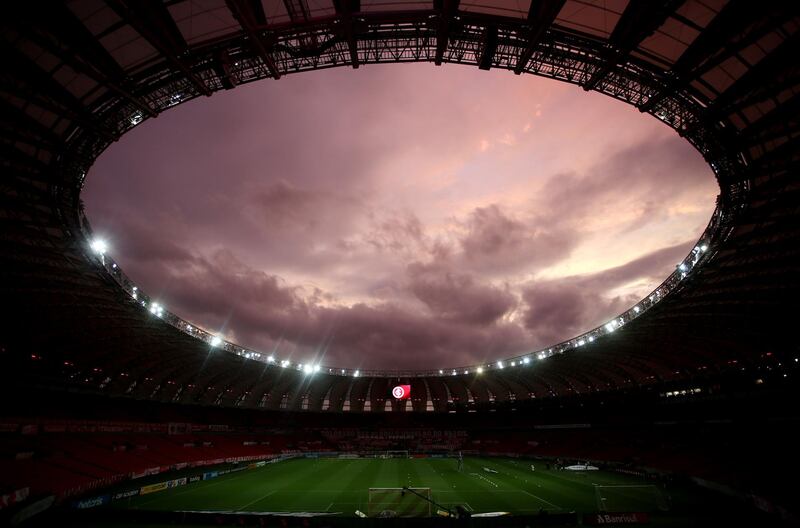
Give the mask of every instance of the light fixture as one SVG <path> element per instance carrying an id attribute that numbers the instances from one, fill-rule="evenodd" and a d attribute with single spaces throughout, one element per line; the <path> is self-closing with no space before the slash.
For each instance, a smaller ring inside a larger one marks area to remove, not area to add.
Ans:
<path id="1" fill-rule="evenodd" d="M 215 335 L 215 336 L 212 337 L 210 341 L 211 346 L 216 347 L 218 347 L 222 342 L 221 338 L 220 337 Z"/>
<path id="2" fill-rule="evenodd" d="M 92 240 L 90 244 L 90 248 L 96 253 L 100 255 L 104 255 L 108 248 L 107 243 L 103 239 L 97 238 Z"/>
<path id="3" fill-rule="evenodd" d="M 153 302 L 150 306 L 149 311 L 153 314 L 159 317 L 161 317 L 163 313 L 163 307 L 160 306 L 157 302 Z"/>

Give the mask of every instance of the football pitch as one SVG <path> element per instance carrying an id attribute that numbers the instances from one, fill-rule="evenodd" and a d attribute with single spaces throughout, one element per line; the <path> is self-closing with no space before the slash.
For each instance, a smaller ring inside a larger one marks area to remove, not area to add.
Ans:
<path id="1" fill-rule="evenodd" d="M 375 504 L 375 495 L 370 505 L 370 488 L 430 488 L 430 498 L 442 507 L 431 506 L 430 512 L 435 515 L 437 509 L 454 509 L 458 505 L 473 513 L 504 512 L 521 515 L 538 513 L 621 511 L 652 512 L 668 509 L 670 500 L 665 492 L 651 482 L 637 477 L 604 471 L 577 472 L 565 470 L 546 470 L 542 462 L 531 471 L 531 461 L 505 458 L 466 458 L 460 472 L 456 459 L 438 458 L 346 459 L 326 458 L 292 459 L 118 502 L 117 507 L 140 510 L 255 512 L 303 512 L 355 516 L 357 511 L 375 515 L 376 511 L 393 509 L 392 499 L 383 498 L 386 504 Z"/>

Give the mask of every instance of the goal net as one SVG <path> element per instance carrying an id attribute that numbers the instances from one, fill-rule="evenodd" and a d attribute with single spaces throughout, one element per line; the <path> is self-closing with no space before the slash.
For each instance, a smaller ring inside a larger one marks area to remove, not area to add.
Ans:
<path id="1" fill-rule="evenodd" d="M 396 458 L 409 458 L 409 450 L 389 450 L 381 453 L 381 458 L 387 458 L 385 459 Z"/>
<path id="2" fill-rule="evenodd" d="M 613 512 L 642 512 L 665 511 L 669 510 L 669 505 L 667 500 L 659 487 L 655 485 L 594 485 L 598 511 Z"/>
<path id="3" fill-rule="evenodd" d="M 371 517 L 431 517 L 431 492 L 430 488 L 411 488 L 407 490 L 400 488 L 369 488 L 367 515 Z"/>

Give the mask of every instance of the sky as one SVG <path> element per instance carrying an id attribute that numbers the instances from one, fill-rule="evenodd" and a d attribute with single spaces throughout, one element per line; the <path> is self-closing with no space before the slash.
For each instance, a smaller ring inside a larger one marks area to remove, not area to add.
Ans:
<path id="1" fill-rule="evenodd" d="M 453 65 L 405 64 L 318 71 L 258 82 L 190 101 L 136 127 L 102 154 L 90 171 L 82 197 L 95 234 L 107 240 L 109 252 L 140 288 L 174 313 L 235 343 L 293 361 L 351 368 L 440 368 L 474 365 L 543 348 L 597 326 L 635 304 L 667 277 L 696 241 L 708 222 L 719 190 L 710 168 L 690 145 L 657 120 L 611 98 L 548 79 Z"/>

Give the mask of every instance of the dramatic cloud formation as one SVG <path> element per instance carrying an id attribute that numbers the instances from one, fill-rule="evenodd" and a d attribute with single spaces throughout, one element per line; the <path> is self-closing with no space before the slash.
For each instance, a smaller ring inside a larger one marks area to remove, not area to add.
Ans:
<path id="1" fill-rule="evenodd" d="M 709 168 L 688 144 L 655 120 L 613 100 L 553 81 L 451 67 L 402 65 L 316 72 L 247 86 L 187 103 L 138 127 L 106 152 L 91 171 L 83 197 L 95 230 L 109 239 L 112 253 L 139 285 L 185 319 L 244 345 L 296 360 L 354 367 L 434 368 L 468 364 L 519 353 L 566 339 L 622 311 L 654 288 L 689 250 L 710 216 L 717 188 Z"/>

